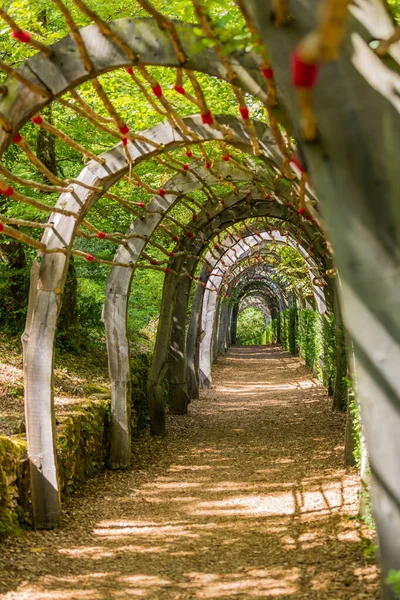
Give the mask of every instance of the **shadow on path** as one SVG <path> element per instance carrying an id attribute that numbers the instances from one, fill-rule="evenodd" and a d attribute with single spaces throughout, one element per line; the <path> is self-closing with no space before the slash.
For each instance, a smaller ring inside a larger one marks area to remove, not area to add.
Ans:
<path id="1" fill-rule="evenodd" d="M 377 568 L 363 557 L 366 532 L 356 519 L 358 478 L 356 473 L 343 467 L 344 415 L 332 414 L 325 391 L 298 359 L 275 347 L 234 347 L 225 358 L 219 360 L 213 374 L 213 388 L 202 393 L 200 400 L 191 402 L 188 416 L 168 418 L 168 437 L 164 440 L 149 440 L 146 436 L 137 443 L 135 471 L 125 473 L 107 473 L 90 482 L 82 493 L 65 504 L 66 518 L 62 529 L 54 532 L 28 532 L 1 545 L 0 597 L 9 600 L 99 600 L 140 598 L 148 600 L 285 598 L 293 600 L 317 599 L 352 600 L 378 598 Z"/>

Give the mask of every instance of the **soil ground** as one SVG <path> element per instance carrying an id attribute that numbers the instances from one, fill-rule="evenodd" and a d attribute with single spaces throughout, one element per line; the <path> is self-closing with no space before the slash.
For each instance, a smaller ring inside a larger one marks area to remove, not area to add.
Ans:
<path id="1" fill-rule="evenodd" d="M 110 388 L 107 359 L 105 348 L 100 347 L 77 355 L 57 350 L 55 357 L 54 381 L 56 417 L 65 415 L 75 405 L 82 402 L 89 397 L 110 397 Z M 24 403 L 22 346 L 19 338 L 12 337 L 0 332 L 0 435 L 8 436 L 25 433 L 24 410 Z"/>
<path id="2" fill-rule="evenodd" d="M 88 483 L 84 490 L 65 503 L 63 528 L 48 532 L 27 532 L 0 545 L 0 598 L 7 600 L 107 600 L 136 598 L 150 600 L 281 598 L 291 600 L 320 599 L 353 600 L 378 598 L 378 571 L 371 557 L 371 535 L 356 517 L 358 482 L 357 471 L 343 468 L 344 415 L 333 414 L 325 391 L 299 360 L 275 347 L 233 347 L 225 358 L 219 360 L 213 374 L 213 387 L 189 405 L 189 415 L 168 418 L 168 437 L 159 441 L 142 435 L 135 444 L 134 468 L 131 472 L 105 473 Z"/>

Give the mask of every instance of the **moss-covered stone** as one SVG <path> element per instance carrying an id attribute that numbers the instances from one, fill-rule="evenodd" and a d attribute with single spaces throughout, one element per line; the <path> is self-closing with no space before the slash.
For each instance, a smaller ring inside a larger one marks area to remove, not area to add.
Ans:
<path id="1" fill-rule="evenodd" d="M 108 454 L 109 446 L 109 402 L 105 400 L 87 400 L 78 406 L 62 419 L 57 429 L 57 456 L 61 491 L 62 497 L 84 483 L 86 479 L 92 476 L 105 466 Z"/>
<path id="2" fill-rule="evenodd" d="M 24 514 L 27 508 L 27 496 L 20 488 L 25 486 L 28 480 L 27 473 L 26 446 L 26 442 L 19 438 L 8 438 L 4 436 L 0 436 L 0 540 L 8 535 L 17 531 L 21 523 L 24 519 Z"/>
<path id="3" fill-rule="evenodd" d="M 61 496 L 64 497 L 81 485 L 90 477 L 104 467 L 109 453 L 110 409 L 110 402 L 104 399 L 99 400 L 87 400 L 81 403 L 64 415 L 57 416 L 57 456 L 60 482 Z M 21 525 L 31 524 L 30 511 L 30 491 L 26 441 L 20 437 L 8 438 L 0 435 L 0 540 L 10 534 L 16 532 Z"/>
<path id="4" fill-rule="evenodd" d="M 69 408 L 67 412 L 57 415 L 57 457 L 61 492 L 61 496 L 65 497 L 106 465 L 109 453 L 110 435 L 110 404 L 108 388 L 89 383 L 85 387 L 86 394 L 93 396 Z M 6 437 L 0 435 L 0 539 L 17 530 L 23 524 L 30 524 L 30 491 L 26 441 L 20 436 Z M 152 354 L 144 353 L 135 356 L 131 363 L 132 381 L 132 433 L 145 429 L 149 420 L 146 393 L 146 382 Z"/>

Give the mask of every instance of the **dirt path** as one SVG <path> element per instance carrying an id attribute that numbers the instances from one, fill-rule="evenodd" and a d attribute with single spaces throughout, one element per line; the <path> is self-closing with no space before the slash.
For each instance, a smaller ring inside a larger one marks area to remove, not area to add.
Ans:
<path id="1" fill-rule="evenodd" d="M 324 391 L 298 360 L 274 347 L 233 348 L 227 357 L 219 362 L 214 374 L 214 389 L 202 394 L 201 400 L 192 402 L 188 416 L 169 418 L 169 435 L 165 440 L 152 441 L 150 450 L 143 439 L 138 447 L 138 467 L 133 473 L 107 473 L 88 484 L 84 493 L 67 502 L 64 529 L 54 532 L 29 532 L 1 546 L 0 598 L 10 600 L 98 600 L 139 598 L 148 600 L 285 598 L 294 600 L 313 599 L 377 599 L 377 569 L 362 553 L 368 542 L 355 516 L 357 501 L 357 477 L 342 467 L 343 416 L 332 414 Z"/>

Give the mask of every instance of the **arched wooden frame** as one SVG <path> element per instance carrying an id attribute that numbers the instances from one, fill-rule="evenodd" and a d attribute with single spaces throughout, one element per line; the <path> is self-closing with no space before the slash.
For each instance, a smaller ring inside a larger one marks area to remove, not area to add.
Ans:
<path id="1" fill-rule="evenodd" d="M 400 389 L 395 375 L 400 353 L 400 317 L 396 308 L 399 295 L 399 246 L 396 233 L 399 221 L 397 217 L 398 193 L 395 171 L 400 151 L 397 99 L 399 58 L 394 46 L 388 59 L 378 59 L 367 46 L 371 40 L 391 37 L 393 25 L 383 3 L 365 2 L 351 7 L 352 14 L 340 59 L 324 71 L 314 106 L 322 135 L 316 144 L 306 148 L 305 153 L 318 194 L 322 198 L 336 256 L 336 262 L 342 277 L 346 324 L 354 340 L 358 369 L 358 388 L 369 447 L 373 473 L 375 510 L 381 542 L 384 573 L 400 567 L 400 463 L 394 458 L 400 454 Z M 292 21 L 297 27 L 283 28 L 275 27 L 270 17 L 274 10 L 273 0 L 260 3 L 255 0 L 243 0 L 244 5 L 252 16 L 271 55 L 278 85 L 294 122 L 299 123 L 300 117 L 289 75 L 290 56 L 295 45 L 308 32 L 316 17 L 315 2 L 291 5 Z M 23 88 L 16 100 L 15 88 L 22 87 L 13 82 L 8 107 L 2 103 L 9 116 L 21 114 L 21 124 L 43 105 L 43 101 Z M 69 85 L 62 71 L 43 61 L 38 63 L 40 76 L 55 70 L 60 87 Z M 77 58 L 78 70 L 83 80 L 89 76 Z M 159 40 L 162 35 L 154 23 L 154 35 L 147 38 Z M 100 37 L 100 47 L 108 41 L 94 29 L 92 37 Z M 359 106 L 363 106 L 363 121 L 355 119 Z M 393 598 L 393 591 L 387 585 L 385 598 Z M 3 135 L 1 148 L 12 138 Z M 118 56 L 119 52 L 113 47 L 108 54 Z M 384 115 L 385 128 L 377 115 Z M 71 56 L 77 49 L 71 46 Z M 99 52 L 97 44 L 93 57 Z"/>
<path id="2" fill-rule="evenodd" d="M 357 390 L 369 453 L 372 475 L 372 501 L 380 543 L 380 554 L 384 580 L 390 569 L 400 569 L 400 415 L 400 384 L 398 373 L 400 358 L 400 312 L 397 307 L 400 294 L 400 267 L 398 166 L 400 159 L 400 122 L 398 98 L 400 65 L 399 44 L 393 44 L 385 57 L 377 56 L 370 46 L 370 41 L 391 38 L 395 26 L 384 2 L 367 1 L 360 4 L 349 4 L 349 17 L 337 59 L 323 64 L 312 102 L 319 135 L 313 144 L 302 143 L 302 148 L 309 173 L 329 229 L 337 267 L 340 274 L 344 323 L 353 341 L 356 361 Z M 291 27 L 275 27 L 270 17 L 275 5 L 274 1 L 244 0 L 244 4 L 257 28 L 272 62 L 277 83 L 293 121 L 298 124 L 302 118 L 296 96 L 293 92 L 290 62 L 292 54 L 299 42 L 313 29 L 317 16 L 315 1 L 290 4 Z M 396 596 L 391 585 L 384 586 L 385 599 L 393 600 Z"/>
<path id="3" fill-rule="evenodd" d="M 237 303 L 233 304 L 227 301 L 223 302 L 219 296 L 220 313 L 217 312 L 217 324 L 215 328 L 217 333 L 214 339 L 213 363 L 218 356 L 225 353 L 231 345 L 236 343 L 237 321 L 238 317 L 243 309 L 249 306 L 257 307 L 264 314 L 265 327 L 267 328 L 271 319 L 279 317 L 279 305 L 281 299 L 279 293 L 279 285 L 274 288 L 269 287 L 271 283 L 267 278 L 264 282 L 264 294 L 262 289 L 248 291 L 247 295 L 241 296 Z M 241 271 L 237 278 L 237 282 L 239 282 L 246 271 Z M 215 350 L 215 338 L 217 341 L 217 346 Z"/>
<path id="4" fill-rule="evenodd" d="M 187 374 L 188 392 L 190 398 L 198 398 L 200 383 L 198 376 L 200 358 L 199 355 L 199 347 L 201 342 L 203 342 L 205 333 L 202 329 L 201 324 L 201 317 L 203 310 L 205 292 L 204 288 L 199 287 L 196 291 L 194 298 L 191 318 L 188 331 L 186 352 L 187 360 Z M 324 293 L 318 288 L 315 292 L 320 303 L 321 311 L 325 310 L 324 297 Z M 303 241 L 303 247 L 309 247 L 310 240 L 306 238 L 308 229 L 307 225 L 304 231 L 305 237 Z M 216 264 L 217 260 L 212 255 L 208 255 L 208 260 L 210 264 L 210 273 L 211 271 L 211 266 Z M 204 268 L 201 274 L 201 281 L 208 281 L 208 274 Z M 226 248 L 218 250 L 220 257 L 224 255 Z M 312 261 L 311 265 L 313 269 L 318 267 Z M 325 270 L 322 260 L 320 269 Z M 293 231 L 293 238 L 299 237 Z"/>
<path id="5" fill-rule="evenodd" d="M 255 309 L 261 312 L 263 316 L 264 320 L 265 329 L 267 330 L 270 323 L 272 319 L 271 311 L 269 307 L 269 299 L 267 295 L 262 295 L 261 291 L 255 290 L 249 292 L 246 296 L 242 297 L 238 303 L 237 318 L 239 318 L 242 312 L 249 308 Z"/>
<path id="6" fill-rule="evenodd" d="M 201 326 L 205 334 L 201 342 L 200 349 L 200 360 L 199 364 L 200 372 L 200 387 L 211 387 L 212 345 L 213 335 L 218 324 L 215 321 L 215 313 L 217 305 L 217 296 L 211 292 L 206 290 L 202 308 Z M 226 266 L 222 266 L 220 261 L 217 263 L 210 275 L 209 282 L 219 291 L 223 282 L 223 277 L 229 266 L 237 261 L 235 253 L 233 249 L 226 252 L 221 259 L 225 262 Z M 315 263 L 306 251 L 304 247 L 289 239 L 289 243 L 294 247 L 299 249 L 309 269 L 311 282 L 315 276 L 320 276 Z M 323 292 L 321 288 L 313 284 L 314 297 L 319 299 L 317 307 L 321 312 L 325 312 L 326 308 L 326 304 L 323 298 Z M 276 233 L 272 237 L 266 232 L 260 234 L 266 242 L 270 243 L 274 241 L 281 244 L 286 244 L 286 237 Z M 248 250 L 248 246 L 257 246 L 260 242 L 260 238 L 255 235 L 251 241 L 246 243 L 247 247 L 244 252 Z"/>
<path id="7" fill-rule="evenodd" d="M 130 463 L 130 368 L 126 318 L 128 301 L 135 265 L 147 243 L 144 239 L 132 238 L 127 245 L 119 247 L 114 260 L 119 263 L 129 264 L 129 269 L 119 266 L 113 267 L 108 278 L 104 314 L 104 319 L 106 328 L 110 375 L 112 384 L 112 438 L 110 463 L 115 467 L 128 467 Z M 164 186 L 167 192 L 171 189 L 181 192 L 186 192 L 201 188 L 204 182 L 211 185 L 225 179 L 232 182 L 247 181 L 251 177 L 247 174 L 222 162 L 217 165 L 219 173 L 219 180 L 203 166 L 193 165 L 193 173 L 180 174 L 175 176 Z M 169 209 L 177 199 L 167 194 L 163 197 L 156 196 L 147 208 L 149 214 L 132 222 L 129 234 L 139 234 L 149 239 Z M 266 139 L 270 140 L 273 149 L 266 151 L 268 159 L 275 168 L 279 168 L 280 156 L 266 130 L 259 129 L 262 148 Z M 170 381 L 170 387 L 175 386 L 176 395 L 183 393 L 181 403 L 185 408 L 187 403 L 186 393 L 181 390 L 185 387 L 184 378 L 181 374 L 179 381 Z M 211 210 L 213 215 L 223 210 L 223 206 L 217 207 L 209 205 L 204 207 L 203 214 Z M 229 211 L 241 198 L 233 197 L 224 204 Z M 251 151 L 247 137 L 239 143 L 242 150 Z M 300 223 L 304 227 L 309 227 L 311 231 L 315 230 L 309 224 Z M 161 392 L 161 382 L 153 384 Z M 273 186 L 273 181 L 264 180 L 266 185 Z M 283 197 L 288 194 L 287 190 L 282 190 Z M 182 338 L 180 343 L 172 342 L 180 346 L 184 343 Z M 177 408 L 176 403 L 174 410 L 186 410 Z M 167 335 L 162 336 L 167 342 Z M 255 188 L 254 193 L 260 193 Z M 183 244 L 178 244 L 179 249 Z"/>
<path id="8" fill-rule="evenodd" d="M 52 405 L 51 367 L 54 335 L 68 263 L 71 244 L 82 218 L 102 193 L 87 193 L 87 189 L 75 184 L 72 194 L 62 196 L 58 203 L 78 214 L 78 218 L 65 219 L 56 214 L 51 216 L 54 223 L 53 231 L 48 230 L 43 240 L 49 250 L 62 249 L 65 254 L 40 255 L 32 268 L 32 281 L 26 330 L 23 335 L 24 353 L 24 370 L 26 379 L 27 431 L 30 441 L 29 448 L 35 527 L 53 527 L 59 522 L 60 506 L 55 456 L 54 417 Z M 20 70 L 25 78 L 44 90 L 44 97 L 11 77 L 6 82 L 7 93 L 0 103 L 4 127 L 0 132 L 0 155 L 27 120 L 49 103 L 83 82 L 108 71 L 131 64 L 125 54 L 94 25 L 81 30 L 81 35 L 94 69 L 88 72 L 74 40 L 69 36 L 53 45 L 51 57 L 40 53 L 25 62 Z M 116 34 L 122 38 L 139 57 L 138 61 L 142 64 L 176 67 L 180 65 L 168 35 L 150 19 L 138 20 L 125 19 L 111 24 Z M 235 84 L 264 101 L 266 100 L 265 85 L 260 69 L 259 58 L 255 55 L 239 52 L 230 57 L 236 76 Z M 101 167 L 91 161 L 81 174 L 80 180 L 93 187 L 102 182 L 104 192 L 121 176 L 121 152 L 116 146 Z M 189 56 L 187 67 L 227 79 L 224 66 L 213 50 L 205 49 L 193 57 Z M 145 143 L 128 145 L 133 164 L 155 154 Z M 191 26 L 177 25 L 180 34 L 184 36 L 184 48 L 187 52 L 196 40 Z M 167 147 L 171 149 L 185 143 L 177 132 L 175 136 L 167 131 Z M 149 134 L 154 133 L 158 143 L 165 142 L 158 126 Z M 43 328 L 37 315 L 47 315 Z M 41 425 L 38 426 L 37 413 L 41 413 Z M 210 139 L 219 139 L 219 135 L 212 135 Z"/>
<path id="9" fill-rule="evenodd" d="M 187 375 L 188 389 L 188 394 L 190 398 L 194 398 L 198 396 L 198 392 L 199 382 L 197 376 L 198 364 L 199 360 L 198 353 L 198 342 L 199 338 L 203 338 L 201 344 L 203 341 L 205 332 L 200 329 L 200 313 L 203 300 L 204 288 L 199 288 L 195 294 L 192 312 L 187 338 L 187 343 L 186 352 L 184 352 L 184 348 L 182 340 L 178 346 L 180 356 L 185 355 L 187 359 Z M 181 309 L 179 315 L 175 314 L 175 321 L 184 322 L 186 317 L 187 295 L 187 288 L 180 294 L 183 297 Z M 207 261 L 210 265 L 214 265 L 219 261 L 221 257 L 217 259 L 211 254 L 207 256 Z M 241 242 L 239 237 L 232 235 L 231 243 L 234 245 Z M 180 381 L 182 382 L 184 378 L 183 364 L 180 374 Z M 203 270 L 201 279 L 206 281 L 207 277 Z M 222 254 L 228 250 L 222 249 L 218 251 Z M 305 238 L 304 242 L 306 246 L 310 243 Z M 221 332 L 221 340 L 223 335 Z"/>
<path id="10" fill-rule="evenodd" d="M 271 321 L 271 312 L 268 306 L 268 297 L 263 295 L 258 291 L 248 292 L 248 295 L 240 300 L 238 308 L 238 318 L 242 312 L 248 308 L 254 308 L 262 312 L 266 329 L 267 329 Z"/>
<path id="11" fill-rule="evenodd" d="M 48 254 L 39 254 L 33 264 L 26 326 L 23 336 L 26 419 L 35 527 L 50 528 L 58 525 L 60 517 L 60 500 L 56 464 L 55 431 L 52 378 L 55 331 L 72 247 L 78 227 L 96 201 L 128 171 L 129 165 L 123 146 L 119 144 L 101 156 L 103 164 L 90 160 L 77 178 L 91 188 L 73 184 L 73 192 L 61 194 L 56 205 L 74 213 L 77 217 L 52 212 L 49 220 L 53 222 L 53 228 L 48 228 L 41 239 L 48 249 L 60 251 Z M 164 148 L 171 150 L 185 145 L 186 140 L 167 123 L 162 123 L 145 132 L 147 138 L 164 144 Z M 215 117 L 232 128 L 233 136 L 229 143 L 251 153 L 251 145 L 248 133 L 240 119 L 220 117 Z M 167 194 L 163 197 L 157 196 L 148 207 L 149 213 L 161 210 L 161 214 L 148 214 L 146 220 L 150 235 L 153 227 L 176 201 L 177 197 Z M 255 123 L 265 160 L 274 166 L 281 161 L 267 127 L 259 123 Z M 203 125 L 200 117 L 185 118 L 186 123 L 202 142 L 222 138 L 221 133 L 211 127 Z M 143 143 L 136 143 L 126 146 L 133 166 L 163 151 Z M 134 254 L 138 255 L 144 245 L 140 240 L 132 239 L 129 245 L 128 260 L 133 262 Z M 124 247 L 119 254 L 124 255 Z M 117 312 L 114 319 L 120 318 Z"/>
<path id="12" fill-rule="evenodd" d="M 163 390 L 162 385 L 166 371 L 172 324 L 174 320 L 180 323 L 182 329 L 186 319 L 186 308 L 191 279 L 183 278 L 180 283 L 177 278 L 169 277 L 165 281 L 156 343 L 153 355 L 153 362 L 150 371 L 147 392 L 152 421 L 153 433 L 157 435 L 163 435 L 165 431 L 165 424 Z M 212 238 L 217 230 L 221 231 L 232 225 L 232 218 L 239 222 L 249 218 L 249 209 L 246 203 L 247 193 L 243 192 L 237 199 L 234 195 L 225 199 L 224 206 L 219 213 L 208 222 L 201 219 L 196 219 L 196 227 L 201 233 L 201 239 L 186 240 L 186 249 L 190 250 L 192 257 L 186 261 L 185 271 L 189 274 L 193 274 L 197 264 L 199 255 L 203 252 L 208 240 Z M 268 215 L 273 218 L 288 219 L 287 207 L 277 203 L 266 203 L 264 198 L 253 197 L 251 211 L 253 217 Z M 174 399 L 170 397 L 170 408 L 174 412 L 185 412 L 188 400 L 186 389 L 185 369 L 185 360 L 178 362 L 179 370 L 177 383 L 182 385 L 177 408 L 172 405 Z M 169 267 L 174 271 L 180 271 L 185 261 L 176 258 L 170 260 Z M 306 244 L 310 243 L 307 231 L 304 230 Z M 243 202 L 243 207 L 236 206 L 232 207 L 234 202 Z M 181 356 L 185 356 L 183 338 L 182 342 Z M 178 289 L 181 301 L 176 303 Z M 213 264 L 218 261 L 212 257 L 209 262 Z M 179 313 L 174 312 L 179 308 Z"/>
<path id="13" fill-rule="evenodd" d="M 223 285 L 224 277 L 231 264 L 234 268 L 230 278 L 238 277 L 240 283 L 242 273 L 246 273 L 248 269 L 245 261 L 253 254 L 258 252 L 260 245 L 260 237 L 250 234 L 230 248 L 216 264 L 210 276 L 215 291 L 206 290 L 201 320 L 202 329 L 205 333 L 200 344 L 199 355 L 199 373 L 200 387 L 210 387 L 212 383 L 211 375 L 212 365 L 216 358 L 216 344 L 219 334 L 220 323 L 221 289 Z M 269 281 L 267 285 L 276 301 L 278 313 L 286 304 L 285 291 L 279 285 Z M 271 234 L 267 233 L 261 234 L 265 243 L 279 239 L 280 233 L 275 232 Z M 231 327 L 231 318 L 226 323 L 229 328 Z M 268 277 L 264 272 L 264 280 L 267 281 Z M 222 259 L 225 264 L 221 264 Z"/>
<path id="14" fill-rule="evenodd" d="M 271 317 L 278 320 L 278 344 L 280 341 L 280 307 L 277 303 L 274 295 L 274 291 L 270 289 L 270 280 L 263 277 L 258 278 L 254 281 L 249 281 L 246 276 L 243 282 L 241 282 L 240 298 L 245 298 L 246 294 L 263 293 L 271 312 Z M 236 344 L 237 339 L 237 320 L 239 312 L 239 302 L 233 304 L 231 309 L 230 328 L 230 341 L 232 345 Z"/>
<path id="15" fill-rule="evenodd" d="M 0 109 L 5 121 L 10 123 L 10 130 L 0 129 L 0 156 L 12 140 L 13 136 L 28 120 L 48 104 L 84 82 L 105 73 L 121 68 L 131 66 L 132 62 L 127 55 L 100 31 L 96 24 L 81 29 L 80 33 L 93 67 L 92 71 L 87 71 L 76 43 L 70 35 L 52 45 L 52 56 L 46 56 L 41 52 L 25 61 L 18 71 L 38 88 L 43 90 L 44 95 L 35 92 L 10 76 L 5 83 L 7 94 L 0 102 Z M 152 18 L 135 19 L 124 18 L 109 23 L 115 34 L 123 40 L 137 57 L 136 64 L 178 68 L 182 67 L 175 52 L 168 33 L 160 28 Z M 213 48 L 205 47 L 192 55 L 191 48 L 201 40 L 193 31 L 195 25 L 174 22 L 188 60 L 184 68 L 205 73 L 230 82 L 229 77 L 221 60 Z M 236 76 L 235 85 L 264 102 L 267 102 L 266 83 L 262 74 L 260 57 L 252 52 L 234 51 L 229 57 L 232 69 Z M 281 120 L 286 120 L 284 110 L 277 106 L 274 110 Z M 46 97 L 50 91 L 51 97 Z"/>

